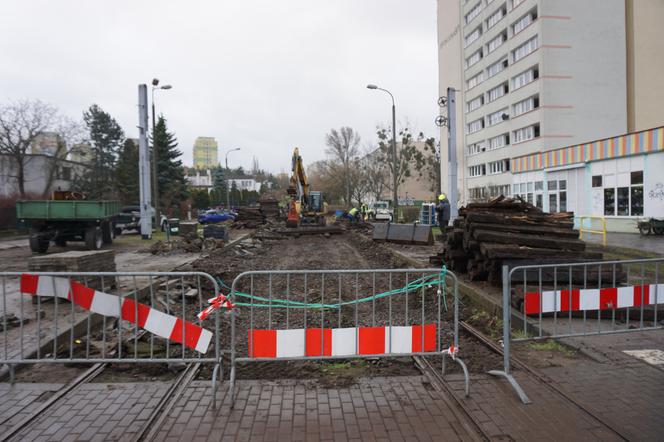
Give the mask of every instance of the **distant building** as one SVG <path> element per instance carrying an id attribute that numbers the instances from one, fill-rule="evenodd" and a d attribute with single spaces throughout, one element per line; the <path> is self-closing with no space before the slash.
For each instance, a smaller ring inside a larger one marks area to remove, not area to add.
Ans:
<path id="1" fill-rule="evenodd" d="M 86 164 L 92 162 L 92 148 L 90 144 L 86 143 L 80 143 L 72 146 L 69 153 L 69 157 L 70 161 L 75 162 Z"/>
<path id="2" fill-rule="evenodd" d="M 213 185 L 213 177 L 210 169 L 190 169 L 189 173 L 186 175 L 186 179 L 190 187 L 200 189 L 206 189 L 209 193 L 212 189 Z"/>
<path id="3" fill-rule="evenodd" d="M 71 190 L 71 185 L 75 177 L 83 175 L 87 167 L 83 164 L 62 159 L 54 160 L 51 155 L 26 155 L 24 161 L 24 187 L 27 195 L 39 195 L 48 196 L 55 190 Z M 18 184 L 15 174 L 17 166 L 13 156 L 0 154 L 0 196 L 5 197 L 18 194 Z"/>
<path id="4" fill-rule="evenodd" d="M 52 132 L 43 132 L 37 135 L 31 145 L 31 153 L 34 155 L 38 155 L 55 156 L 56 154 L 61 157 L 66 154 L 66 149 L 63 140 L 58 133 Z"/>
<path id="5" fill-rule="evenodd" d="M 231 179 L 227 180 L 229 186 L 232 188 L 234 183 L 237 190 L 254 191 L 259 192 L 261 187 L 261 183 L 256 181 L 254 178 L 239 178 L 237 179 Z"/>
<path id="6" fill-rule="evenodd" d="M 200 169 L 212 168 L 219 165 L 218 156 L 218 143 L 214 137 L 197 137 L 193 147 L 193 163 L 194 167 Z"/>

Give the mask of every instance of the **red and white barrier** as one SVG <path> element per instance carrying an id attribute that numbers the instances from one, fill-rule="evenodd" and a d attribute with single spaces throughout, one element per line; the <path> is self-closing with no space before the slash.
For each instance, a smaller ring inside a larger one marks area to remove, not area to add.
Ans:
<path id="1" fill-rule="evenodd" d="M 201 353 L 207 352 L 212 336 L 212 332 L 192 323 L 152 308 L 147 305 L 134 302 L 133 300 L 97 291 L 68 278 L 22 274 L 21 279 L 21 293 L 47 297 L 56 297 L 68 300 L 91 312 L 107 316 L 120 318 L 135 324 L 144 329 L 158 336 L 180 343 Z"/>
<path id="2" fill-rule="evenodd" d="M 249 357 L 256 358 L 276 358 L 299 357 L 332 356 L 376 355 L 385 354 L 405 354 L 436 351 L 437 337 L 435 323 L 422 326 L 363 327 L 353 328 L 322 329 L 318 328 L 279 330 L 250 330 L 248 338 Z"/>
<path id="3" fill-rule="evenodd" d="M 529 292 L 525 294 L 524 303 L 524 311 L 527 316 L 536 314 L 569 311 L 612 310 L 620 308 L 637 307 L 643 305 L 664 304 L 664 284 L 650 284 L 612 288 L 560 290 L 555 291 Z"/>

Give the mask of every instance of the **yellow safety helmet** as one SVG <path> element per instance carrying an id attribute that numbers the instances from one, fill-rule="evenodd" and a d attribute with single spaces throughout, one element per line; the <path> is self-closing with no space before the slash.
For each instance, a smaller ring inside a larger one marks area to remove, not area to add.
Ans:
<path id="1" fill-rule="evenodd" d="M 440 194 L 438 198 L 439 201 L 445 200 L 446 199 L 446 195 L 444 194 Z"/>

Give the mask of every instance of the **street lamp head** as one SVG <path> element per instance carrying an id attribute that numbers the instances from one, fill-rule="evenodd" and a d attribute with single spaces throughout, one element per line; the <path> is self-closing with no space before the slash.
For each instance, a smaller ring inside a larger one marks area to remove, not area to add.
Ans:
<path id="1" fill-rule="evenodd" d="M 378 86 L 374 84 L 368 84 L 367 87 L 369 89 L 378 89 Z"/>
<path id="2" fill-rule="evenodd" d="M 159 83 L 159 79 L 155 78 L 152 81 L 152 85 L 155 86 L 157 86 Z"/>
<path id="3" fill-rule="evenodd" d="M 159 88 L 162 89 L 167 90 L 172 88 L 172 85 L 168 84 L 170 85 L 164 85 Z"/>

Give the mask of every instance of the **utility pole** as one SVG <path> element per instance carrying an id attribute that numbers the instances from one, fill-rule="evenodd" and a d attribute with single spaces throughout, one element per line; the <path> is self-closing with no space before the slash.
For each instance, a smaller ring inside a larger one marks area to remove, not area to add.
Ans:
<path id="1" fill-rule="evenodd" d="M 458 200 L 457 177 L 457 160 L 456 137 L 456 92 L 454 88 L 448 87 L 447 90 L 448 128 L 448 143 L 449 161 L 448 188 L 450 208 L 450 219 L 453 220 L 458 216 Z"/>
<path id="2" fill-rule="evenodd" d="M 157 159 L 158 157 L 156 139 L 156 133 L 155 112 L 154 93 L 155 87 L 153 86 L 152 91 L 152 162 L 152 174 L 154 194 L 154 198 L 155 204 L 154 203 L 155 215 L 155 223 L 160 225 L 160 212 L 159 201 Z M 153 80 L 153 84 L 154 85 L 155 80 Z"/>
<path id="3" fill-rule="evenodd" d="M 150 181 L 150 159 L 147 136 L 148 124 L 147 101 L 147 86 L 143 84 L 138 85 L 139 113 L 139 172 L 141 232 L 142 239 L 147 240 L 152 238 L 152 211 Z"/>

